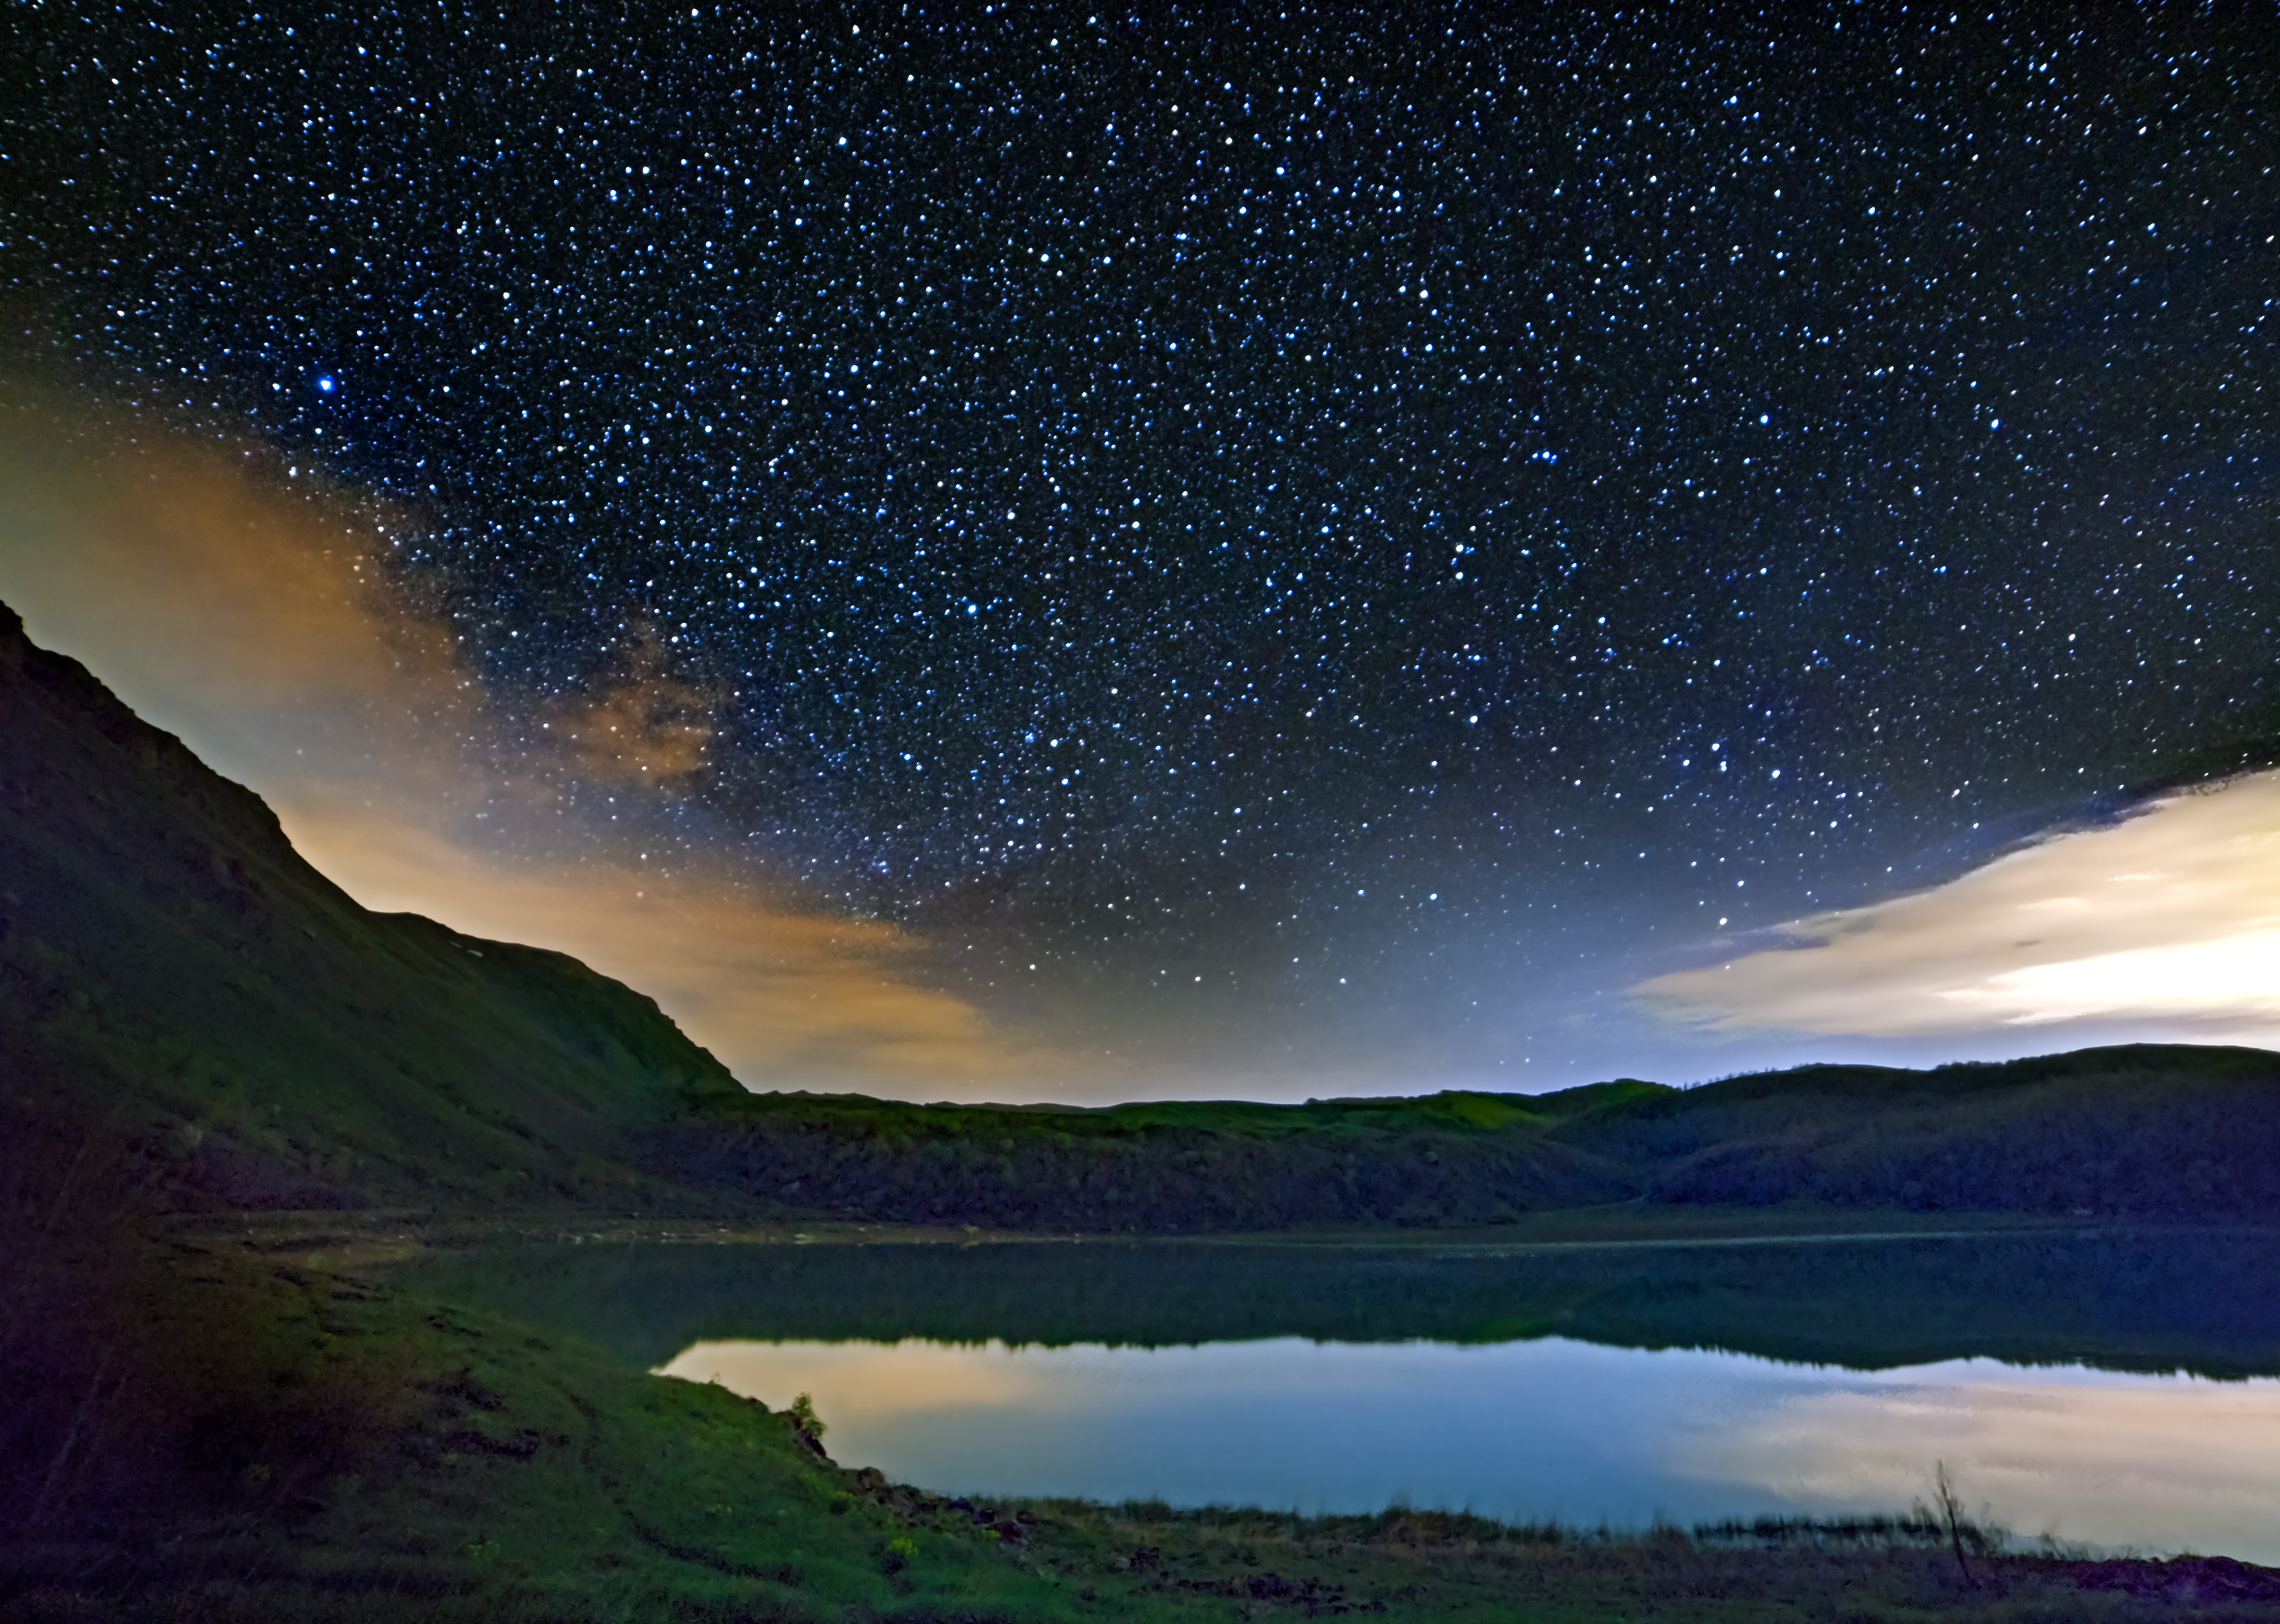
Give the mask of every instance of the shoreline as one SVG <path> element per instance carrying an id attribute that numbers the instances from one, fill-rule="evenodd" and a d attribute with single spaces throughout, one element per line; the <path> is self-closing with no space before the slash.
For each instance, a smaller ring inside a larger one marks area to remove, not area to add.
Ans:
<path id="1" fill-rule="evenodd" d="M 1039 1231 L 950 1224 L 919 1225 L 831 1219 L 703 1219 L 538 1211 L 477 1215 L 413 1209 L 285 1211 L 175 1216 L 162 1224 L 165 1234 L 193 1243 L 235 1245 L 264 1256 L 296 1258 L 312 1266 L 357 1266 L 404 1259 L 431 1252 L 519 1245 L 720 1246 L 1106 1246 L 1153 1249 L 1182 1247 L 1402 1253 L 1477 1257 L 1967 1240 L 2037 1235 L 2083 1240 L 2107 1237 L 2280 1235 L 2280 1224 L 1980 1214 L 1773 1211 L 1745 1209 L 1645 1210 L 1626 1207 L 1560 1211 L 1506 1226 L 1402 1229 L 1366 1226 L 1185 1233 Z"/>

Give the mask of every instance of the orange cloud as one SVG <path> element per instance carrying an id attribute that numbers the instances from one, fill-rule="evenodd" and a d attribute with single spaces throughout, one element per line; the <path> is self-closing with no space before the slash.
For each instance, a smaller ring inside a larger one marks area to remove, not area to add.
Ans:
<path id="1" fill-rule="evenodd" d="M 0 391 L 0 585 L 36 641 L 83 659 L 149 719 L 192 740 L 218 768 L 249 779 L 313 740 L 402 733 L 409 715 L 429 735 L 466 734 L 478 699 L 439 622 L 398 612 L 388 601 L 381 564 L 410 520 L 325 485 L 258 445 L 190 438 L 135 422 L 99 419 L 50 396 Z"/>
<path id="2" fill-rule="evenodd" d="M 720 697 L 678 679 L 666 669 L 655 635 L 645 632 L 635 640 L 625 658 L 625 669 L 597 696 L 566 697 L 543 706 L 542 728 L 560 743 L 579 769 L 590 777 L 629 783 L 662 783 L 689 776 L 705 764 L 705 749 L 714 731 L 710 715 Z"/>
<path id="3" fill-rule="evenodd" d="M 666 872 L 622 862 L 512 864 L 481 858 L 431 832 L 343 808 L 301 821 L 294 839 L 327 852 L 327 874 L 371 908 L 428 912 L 471 935 L 546 944 L 644 991 L 751 1087 L 866 1089 L 928 1097 L 1004 1098 L 1006 1088 L 1051 1080 L 1062 1069 L 1057 1056 L 990 1023 L 969 1004 L 914 984 L 897 972 L 916 960 L 924 944 L 890 924 L 791 912 L 735 875 L 701 869 Z"/>

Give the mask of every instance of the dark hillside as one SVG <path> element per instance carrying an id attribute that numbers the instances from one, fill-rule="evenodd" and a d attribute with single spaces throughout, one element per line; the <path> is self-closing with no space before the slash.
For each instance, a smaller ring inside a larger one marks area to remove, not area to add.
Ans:
<path id="1" fill-rule="evenodd" d="M 673 1135 L 672 1166 L 691 1181 L 725 1184 L 762 1200 L 848 1219 L 1086 1232 L 1194 1233 L 1327 1225 L 1473 1226 L 1550 1210 L 1639 1200 L 1667 1206 L 1884 1209 L 1914 1212 L 2263 1224 L 2280 1217 L 2280 1056 L 2239 1048 L 2136 1045 L 1929 1071 L 1829 1065 L 1743 1076 L 1687 1090 L 1627 1080 L 1541 1097 L 1452 1093 L 1421 1097 L 1317 1101 L 1300 1106 L 1195 1103 L 1128 1105 L 1102 1111 L 906 1105 L 849 1097 L 767 1096 L 743 1098 Z"/>
<path id="2" fill-rule="evenodd" d="M 326 1483 L 411 1443 L 430 1458 L 456 1423 L 449 1338 L 406 1306 L 360 1323 L 353 1288 L 250 1264 L 221 1247 L 173 1241 L 167 1219 L 259 1209 L 378 1205 L 451 1212 L 574 1204 L 651 1211 L 720 1204 L 633 1172 L 628 1156 L 644 1136 L 736 1085 L 645 998 L 556 953 L 463 938 L 428 920 L 368 913 L 297 857 L 266 806 L 134 715 L 78 664 L 29 645 L 16 616 L 0 608 L 0 1575 L 25 1570 L 27 1541 L 77 1540 L 64 1566 L 73 1571 L 156 1532 L 301 1518 Z"/>
<path id="3" fill-rule="evenodd" d="M 909 1105 L 852 1097 L 766 1095 L 728 1103 L 717 1119 L 679 1132 L 671 1166 L 691 1182 L 721 1183 L 790 1205 L 862 1220 L 1063 1231 L 1185 1233 L 1344 1224 L 1474 1225 L 1509 1220 L 1525 1212 L 1623 1201 L 1637 1193 L 1634 1178 L 1595 1154 L 1547 1138 L 1546 1131 L 1575 1100 L 1446 1092 L 1429 1097 L 1323 1101 L 1290 1107 L 1239 1103 L 1166 1103 L 1090 1110 Z"/>
<path id="4" fill-rule="evenodd" d="M 1696 1089 L 1635 1097 L 1573 1117 L 1552 1129 L 1552 1137 L 1632 1170 L 1651 1202 L 1758 1205 L 1796 1203 L 1936 1212 L 2024 1212 L 2188 1220 L 2280 1218 L 2280 1057 L 2256 1049 L 2130 1044 L 1996 1064 L 1958 1064 L 1927 1071 L 1819 1066 L 1730 1079 Z"/>
<path id="5" fill-rule="evenodd" d="M 5 1145 L 73 1143 L 87 1155 L 127 1157 L 144 1197 L 176 1209 L 620 1200 L 640 1182 L 622 1168 L 633 1135 L 661 1127 L 704 1100 L 743 1090 L 646 998 L 557 953 L 465 938 L 424 918 L 370 914 L 300 858 L 261 800 L 207 768 L 172 736 L 144 724 L 77 663 L 29 645 L 14 613 L 0 607 L 0 1054 L 6 1056 Z"/>

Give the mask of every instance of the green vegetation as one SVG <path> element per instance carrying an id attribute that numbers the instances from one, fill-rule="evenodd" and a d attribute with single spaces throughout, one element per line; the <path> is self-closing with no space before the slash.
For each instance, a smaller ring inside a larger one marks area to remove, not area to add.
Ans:
<path id="1" fill-rule="evenodd" d="M 12 1506 L 0 1602 L 10 1616 L 370 1618 L 612 1618 L 836 1615 L 850 1605 L 873 1611 L 1037 1615 L 1038 1580 L 972 1520 L 883 1504 L 864 1479 L 826 1462 L 796 1421 L 714 1388 L 653 1379 L 589 1349 L 484 1315 L 441 1308 L 364 1281 L 261 1265 L 225 1249 L 154 1256 L 133 1300 L 140 1323 L 92 1322 L 47 1346 L 78 1357 L 39 1389 L 38 1415 L 17 1417 L 10 1457 L 48 1465 L 10 1485 L 36 1491 Z"/>
<path id="2" fill-rule="evenodd" d="M 1614 1204 L 1634 1228 L 1704 1200 L 1769 1205 L 1781 1224 L 1844 1210 L 2229 1214 L 2268 1200 L 2268 1056 L 2131 1051 L 1984 1074 L 1814 1074 L 1679 1093 L 1629 1081 L 1539 1099 L 1475 1094 L 1295 1106 L 1150 1105 L 1094 1112 L 908 1107 L 855 1099 L 751 1098 L 646 999 L 561 957 L 363 911 L 294 855 L 267 808 L 133 716 L 77 665 L 33 648 L 0 609 L 0 1615 L 27 1620 L 1201 1619 L 1365 1611 L 1444 1619 L 2076 1618 L 2280 1617 L 2275 1576 L 2232 1565 L 1955 1559 L 1917 1520 L 1872 1529 L 1658 1530 L 1620 1538 L 1407 1512 L 1318 1521 L 1150 1506 L 969 1505 L 830 1464 L 819 1419 L 646 1375 L 635 1320 L 595 1313 L 553 1258 L 527 1254 L 502 1287 L 497 1258 L 381 1274 L 291 1263 L 261 1249 L 329 1215 L 363 1235 L 389 1214 L 429 1235 L 466 1225 L 604 1230 L 631 1217 L 739 1224 L 824 1215 L 1103 1232 L 1333 1226 L 1385 1237 L 1482 1223 L 1514 1234 L 1579 1205 Z M 744 1251 L 736 1283 L 684 1269 L 695 1249 L 617 1258 L 630 1310 L 682 1326 L 771 1300 L 781 1313 L 859 1327 L 890 1293 L 952 1334 L 1060 1335 L 1090 1314 L 1121 1313 L 1136 1338 L 1240 1320 L 1367 1328 L 1390 1312 L 1463 1336 L 1568 1327 L 1620 1340 L 1669 1335 L 1678 1297 L 1702 1325 L 1759 1327 L 1800 1347 L 1852 1334 L 1875 1281 L 1831 1292 L 1832 1247 L 1784 1283 L 1702 1267 L 1540 1271 L 1483 1305 L 1415 1253 L 1386 1265 L 1390 1297 L 1365 1301 L 1318 1251 L 1275 1299 L 1256 1276 L 1265 1252 L 1211 1251 L 1210 1302 L 1188 1251 L 1108 1251 L 1077 1301 L 1021 1274 L 1043 1246 L 995 1253 L 834 1248 L 840 1272 L 793 1248 Z M 2086 1345 L 2134 1358 L 2264 1358 L 2261 1285 L 2225 1311 L 2156 1290 L 2142 1321 L 2071 1303 Z M 1929 1276 L 1886 1298 L 1890 1333 L 1944 1345 Z M 2157 1285 L 2161 1264 L 2115 1255 L 2103 1264 Z"/>
<path id="3" fill-rule="evenodd" d="M 2018 1212 L 2188 1221 L 2266 1221 L 2280 1204 L 2280 1058 L 2255 1049 L 2130 1044 L 1997 1064 L 1950 1065 L 1928 1072 L 1861 1066 L 1806 1066 L 1635 1098 L 1560 1125 L 1556 1137 L 1630 1170 L 1645 1201 L 1660 1204 L 1803 1205 L 1943 1212 Z"/>
<path id="4" fill-rule="evenodd" d="M 558 953 L 465 938 L 423 918 L 370 914 L 297 857 L 266 806 L 134 716 L 78 665 L 28 645 L 14 617 L 0 606 L 0 1024 L 7 1035 L 10 1079 L 0 1131 L 99 1146 L 89 1154 L 131 1159 L 141 1187 L 176 1211 L 388 1206 L 472 1209 L 570 1204 L 655 1212 L 723 1205 L 638 1172 L 633 1155 L 646 1136 L 710 1101 L 743 1092 L 647 999 Z"/>
<path id="5" fill-rule="evenodd" d="M 906 1104 L 854 1097 L 769 1095 L 729 1101 L 668 1135 L 667 1165 L 688 1181 L 746 1192 L 779 1208 L 873 1220 L 1063 1231 L 1182 1233 L 1356 1223 L 1429 1226 L 1508 1222 L 1526 1212 L 1620 1201 L 1634 1193 L 1631 1182 L 1603 1161 L 1547 1135 L 1566 1115 L 1653 1085 L 1605 1085 L 1540 1097 L 1446 1093 L 1418 1099 L 1335 1100 L 1288 1107 L 1233 1102 L 1147 1104 L 1097 1110 Z"/>
<path id="6" fill-rule="evenodd" d="M 1338 1100 L 1290 1106 L 1228 1104 L 1146 1104 L 1098 1110 L 913 1105 L 855 1097 L 775 1095 L 729 1099 L 664 1135 L 664 1165 L 691 1183 L 737 1191 L 777 1211 L 862 1220 L 1100 1234 L 1265 1231 L 1317 1226 L 1439 1228 L 1514 1223 L 1530 1214 L 1629 1202 L 1649 1206 L 1787 1208 L 1802 1216 L 1864 1211 L 2256 1223 L 2280 1208 L 2280 1058 L 2260 1050 L 2136 1045 L 1930 1072 L 1827 1065 L 1736 1078 L 1687 1090 L 1629 1081 L 1540 1097 L 1448 1093 L 1413 1099 Z"/>

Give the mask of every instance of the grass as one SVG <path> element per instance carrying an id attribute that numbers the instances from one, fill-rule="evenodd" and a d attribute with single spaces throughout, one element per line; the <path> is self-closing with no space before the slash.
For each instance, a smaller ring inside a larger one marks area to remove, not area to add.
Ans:
<path id="1" fill-rule="evenodd" d="M 77 1384 L 45 1436 L 44 1497 L 16 1509 L 5 1557 L 12 1617 L 147 1611 L 169 1616 L 261 1612 L 285 1617 L 806 1617 L 853 1606 L 1000 1612 L 1038 1585 L 981 1530 L 917 1531 L 918 1561 L 891 1548 L 915 1528 L 819 1455 L 792 1419 L 717 1389 L 650 1376 L 578 1343 L 362 1281 L 212 1251 L 173 1249 L 153 1263 L 142 1296 L 150 1335 L 113 1354 L 121 1381 Z M 152 1391 L 171 1347 L 191 1366 L 170 1389 Z"/>

